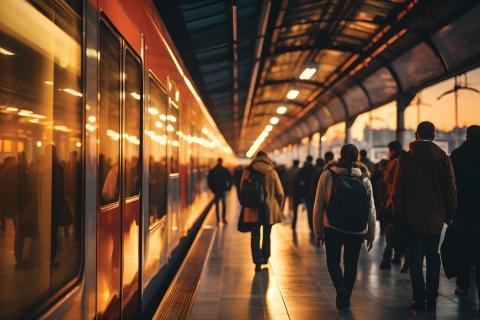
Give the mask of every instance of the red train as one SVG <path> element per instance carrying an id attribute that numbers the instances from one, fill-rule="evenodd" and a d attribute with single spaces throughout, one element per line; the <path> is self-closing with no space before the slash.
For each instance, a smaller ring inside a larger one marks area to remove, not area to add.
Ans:
<path id="1" fill-rule="evenodd" d="M 206 188 L 206 172 L 218 156 L 232 162 L 236 160 L 201 101 L 151 0 L 1 0 L 0 5 L 0 307 L 0 318 L 66 318 L 133 319 L 147 316 L 153 303 L 158 302 L 157 290 L 165 284 L 164 270 L 211 201 Z"/>

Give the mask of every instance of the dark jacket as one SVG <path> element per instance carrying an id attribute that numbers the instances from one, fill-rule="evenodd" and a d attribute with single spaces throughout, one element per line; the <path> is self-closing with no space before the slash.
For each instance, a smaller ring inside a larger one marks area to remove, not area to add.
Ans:
<path id="1" fill-rule="evenodd" d="M 310 200 L 314 200 L 315 194 L 309 194 L 309 189 L 315 168 L 313 165 L 314 164 L 306 163 L 300 170 L 295 181 L 295 186 L 293 192 L 296 197 L 301 199 Z"/>
<path id="2" fill-rule="evenodd" d="M 430 141 L 416 141 L 411 143 L 409 152 L 401 155 L 397 163 L 392 195 L 394 211 L 396 215 L 403 217 L 412 231 L 418 234 L 427 235 L 440 235 L 444 222 L 450 222 L 454 215 L 456 204 L 456 192 L 454 172 L 449 158 L 442 149 Z"/>
<path id="3" fill-rule="evenodd" d="M 458 199 L 457 209 L 456 210 L 455 219 L 469 219 L 480 220 L 480 172 L 479 168 L 480 162 L 480 145 L 467 141 L 458 148 L 453 151 L 450 158 L 452 163 L 455 174 Z"/>
<path id="4" fill-rule="evenodd" d="M 211 189 L 213 193 L 220 193 L 228 191 L 231 187 L 232 182 L 230 172 L 224 167 L 218 165 L 209 171 L 208 178 L 208 185 L 210 189 Z"/>

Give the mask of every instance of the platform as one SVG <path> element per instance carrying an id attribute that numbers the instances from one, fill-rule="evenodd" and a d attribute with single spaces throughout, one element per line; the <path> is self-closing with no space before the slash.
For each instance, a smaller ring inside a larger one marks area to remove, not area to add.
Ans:
<path id="1" fill-rule="evenodd" d="M 352 298 L 352 308 L 348 311 L 339 313 L 335 307 L 335 290 L 328 275 L 324 248 L 316 248 L 309 240 L 309 234 L 305 212 L 300 213 L 297 234 L 293 236 L 289 223 L 275 225 L 272 232 L 272 257 L 261 273 L 255 273 L 250 254 L 250 235 L 240 233 L 235 229 L 239 208 L 234 192 L 230 192 L 228 200 L 228 225 L 219 224 L 201 273 L 199 283 L 192 286 L 197 287 L 189 313 L 189 318 L 198 320 L 209 319 L 473 319 L 477 317 L 477 303 L 473 291 L 467 296 L 460 298 L 454 295 L 455 280 L 448 280 L 442 275 L 436 316 L 431 313 L 421 312 L 414 314 L 408 307 L 412 293 L 408 274 L 399 274 L 399 266 L 392 266 L 392 270 L 379 270 L 379 264 L 384 244 L 384 240 L 377 235 L 374 247 L 370 253 L 362 249 L 359 265 L 357 282 Z M 203 227 L 215 226 L 214 211 L 213 207 Z"/>

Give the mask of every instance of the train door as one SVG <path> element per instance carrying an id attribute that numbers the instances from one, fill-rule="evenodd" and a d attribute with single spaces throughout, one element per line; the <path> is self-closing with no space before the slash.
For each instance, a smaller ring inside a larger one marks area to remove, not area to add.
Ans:
<path id="1" fill-rule="evenodd" d="M 100 37 L 99 46 L 100 52 L 99 75 L 99 150 L 98 169 L 99 175 L 98 192 L 100 201 L 97 219 L 97 316 L 102 319 L 133 318 L 138 313 L 139 303 L 139 278 L 140 218 L 141 156 L 142 90 L 142 62 L 121 37 L 102 21 L 100 25 Z"/>
<path id="2" fill-rule="evenodd" d="M 168 210 L 169 240 L 168 245 L 170 253 L 175 248 L 179 240 L 180 222 L 179 218 L 180 206 L 180 176 L 179 172 L 180 168 L 179 157 L 179 121 L 178 123 L 179 116 L 178 97 L 179 93 L 174 84 L 170 82 L 174 97 L 176 101 L 170 98 L 167 119 L 167 150 L 169 175 L 168 176 Z"/>

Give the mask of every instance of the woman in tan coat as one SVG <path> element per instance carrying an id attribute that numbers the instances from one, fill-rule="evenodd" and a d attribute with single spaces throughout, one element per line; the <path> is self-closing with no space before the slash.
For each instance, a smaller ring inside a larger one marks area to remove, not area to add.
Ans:
<path id="1" fill-rule="evenodd" d="M 259 219 L 259 209 L 255 208 L 249 208 L 243 207 L 243 222 L 252 224 L 251 231 L 251 248 L 253 261 L 256 266 L 255 271 L 261 271 L 261 264 L 267 264 L 270 256 L 270 236 L 272 225 L 281 221 L 283 204 L 284 200 L 284 193 L 280 178 L 274 168 L 274 165 L 265 152 L 259 151 L 250 165 L 254 170 L 264 174 L 265 199 L 266 207 L 268 211 L 268 223 L 261 223 Z M 248 170 L 244 170 L 240 184 L 242 185 L 248 174 Z M 263 238 L 262 245 L 260 248 L 260 230 L 263 226 Z"/>

